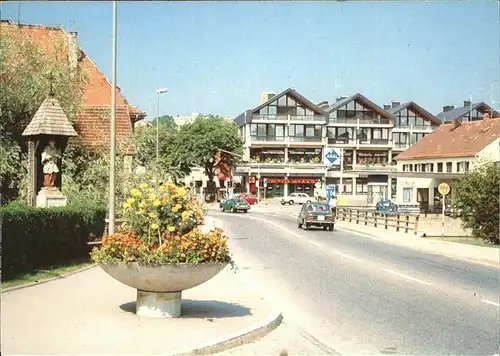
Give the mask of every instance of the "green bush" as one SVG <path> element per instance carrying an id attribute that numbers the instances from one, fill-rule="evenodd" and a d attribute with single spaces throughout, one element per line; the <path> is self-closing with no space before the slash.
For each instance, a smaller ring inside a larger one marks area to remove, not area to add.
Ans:
<path id="1" fill-rule="evenodd" d="M 77 258 L 87 257 L 91 249 L 87 243 L 89 239 L 96 236 L 101 237 L 104 231 L 106 210 L 102 208 L 90 206 L 74 206 L 51 208 L 38 208 L 25 206 L 18 204 L 12 204 L 5 207 L 0 208 L 0 218 L 2 233 L 2 279 L 6 280 L 19 273 L 60 263 L 64 263 Z"/>

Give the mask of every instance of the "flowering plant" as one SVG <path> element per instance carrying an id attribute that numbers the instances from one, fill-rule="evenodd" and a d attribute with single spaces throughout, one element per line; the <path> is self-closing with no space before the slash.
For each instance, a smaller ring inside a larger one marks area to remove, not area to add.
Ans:
<path id="1" fill-rule="evenodd" d="M 121 213 L 124 221 L 122 231 L 103 238 L 101 247 L 94 248 L 91 253 L 91 257 L 96 261 L 123 262 L 137 262 L 144 265 L 159 265 L 167 263 L 230 263 L 231 260 L 227 244 L 227 238 L 221 229 L 216 229 L 204 234 L 198 227 L 203 224 L 206 211 L 202 206 L 189 197 L 185 188 L 169 183 L 160 186 L 156 189 L 143 182 L 138 187 L 131 189 L 130 196 L 123 204 Z"/>

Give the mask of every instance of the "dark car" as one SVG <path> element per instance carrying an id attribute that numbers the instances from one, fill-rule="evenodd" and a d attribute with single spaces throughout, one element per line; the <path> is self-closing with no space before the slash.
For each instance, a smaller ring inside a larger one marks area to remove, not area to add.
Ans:
<path id="1" fill-rule="evenodd" d="M 239 199 L 232 198 L 232 199 L 225 200 L 220 203 L 220 207 L 223 212 L 226 211 L 230 211 L 235 212 L 242 211 L 246 214 L 250 208 L 250 206 L 246 201 Z"/>
<path id="2" fill-rule="evenodd" d="M 327 204 L 318 202 L 316 203 L 307 203 L 303 205 L 301 210 L 297 219 L 298 227 L 301 228 L 307 229 L 311 227 L 321 227 L 325 230 L 333 231 L 335 224 L 335 217 L 329 208 Z"/>

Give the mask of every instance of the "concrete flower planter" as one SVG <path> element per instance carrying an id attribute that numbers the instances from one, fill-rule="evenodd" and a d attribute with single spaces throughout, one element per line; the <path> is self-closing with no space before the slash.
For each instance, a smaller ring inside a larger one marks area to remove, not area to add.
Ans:
<path id="1" fill-rule="evenodd" d="M 137 263 L 101 262 L 99 264 L 104 271 L 117 280 L 133 288 L 137 289 L 136 310 L 136 314 L 144 317 L 175 318 L 181 316 L 181 295 L 183 290 L 189 289 L 199 285 L 209 280 L 223 270 L 228 265 L 224 263 L 180 264 L 171 264 L 154 267 L 149 267 L 141 266 Z"/>

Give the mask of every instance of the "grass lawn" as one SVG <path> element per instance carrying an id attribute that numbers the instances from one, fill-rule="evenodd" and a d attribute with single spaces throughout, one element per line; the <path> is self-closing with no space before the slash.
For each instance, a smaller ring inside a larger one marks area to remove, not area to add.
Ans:
<path id="1" fill-rule="evenodd" d="M 426 238 L 435 240 L 451 242 L 454 242 L 466 244 L 477 246 L 487 247 L 494 248 L 500 248 L 500 245 L 496 245 L 488 243 L 485 243 L 483 240 L 465 236 L 444 236 L 444 238 L 441 238 L 441 236 L 427 236 Z"/>
<path id="2" fill-rule="evenodd" d="M 80 260 L 73 261 L 68 263 L 54 266 L 50 266 L 46 268 L 42 269 L 38 269 L 28 272 L 20 274 L 8 280 L 1 283 L 2 288 L 8 288 L 25 284 L 39 281 L 50 278 L 57 277 L 70 273 L 82 268 L 92 265 L 94 262 L 89 259 Z"/>

